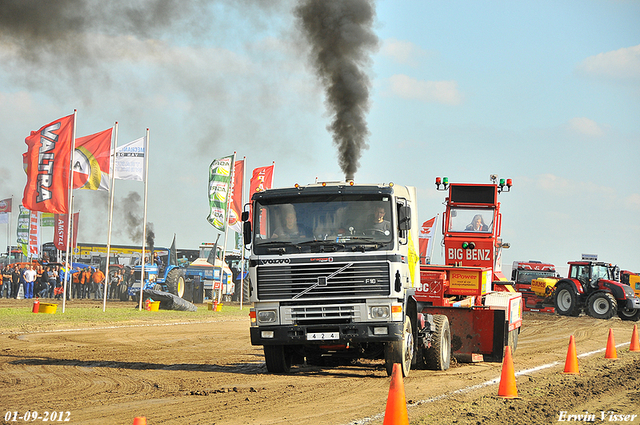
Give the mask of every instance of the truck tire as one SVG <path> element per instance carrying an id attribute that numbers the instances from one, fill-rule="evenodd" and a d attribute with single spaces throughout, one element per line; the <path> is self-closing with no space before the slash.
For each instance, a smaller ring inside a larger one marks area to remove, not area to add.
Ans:
<path id="1" fill-rule="evenodd" d="M 578 296 L 574 289 L 567 283 L 562 283 L 558 285 L 555 292 L 554 303 L 556 312 L 560 315 L 567 316 L 578 316 L 580 313 L 580 307 L 578 304 Z"/>
<path id="2" fill-rule="evenodd" d="M 621 320 L 630 321 L 636 321 L 640 320 L 640 309 L 629 309 L 625 307 L 619 307 L 618 310 L 618 316 L 619 316 Z"/>
<path id="3" fill-rule="evenodd" d="M 176 295 L 181 298 L 184 296 L 185 288 L 185 284 L 184 269 L 174 268 L 169 272 L 165 281 L 167 288 L 167 292 Z"/>
<path id="4" fill-rule="evenodd" d="M 612 294 L 604 292 L 597 292 L 591 295 L 590 295 L 587 301 L 587 311 L 589 315 L 595 318 L 607 320 L 611 318 L 615 315 L 617 308 L 617 303 Z"/>
<path id="5" fill-rule="evenodd" d="M 388 376 L 391 376 L 393 369 L 393 365 L 398 362 L 401 366 L 403 378 L 404 377 L 408 376 L 412 361 L 414 350 L 414 341 L 410 317 L 406 316 L 403 327 L 403 336 L 401 340 L 388 342 L 385 346 L 384 359 L 385 357 L 385 366 Z"/>
<path id="6" fill-rule="evenodd" d="M 432 345 L 424 351 L 425 362 L 428 369 L 435 370 L 446 370 L 450 367 L 451 353 L 451 338 L 450 325 L 447 316 L 441 315 L 434 315 L 433 318 L 435 326 L 435 332 L 432 336 Z"/>
<path id="7" fill-rule="evenodd" d="M 282 345 L 264 345 L 263 347 L 267 369 L 269 373 L 289 373 L 290 371 L 292 360 L 292 354 Z"/>

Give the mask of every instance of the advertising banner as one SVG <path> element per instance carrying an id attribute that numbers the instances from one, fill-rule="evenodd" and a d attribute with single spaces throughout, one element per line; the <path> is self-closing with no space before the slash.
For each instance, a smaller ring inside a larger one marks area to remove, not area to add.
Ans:
<path id="1" fill-rule="evenodd" d="M 209 173 L 209 190 L 208 190 L 210 209 L 210 213 L 207 219 L 211 225 L 222 232 L 226 232 L 227 214 L 227 204 L 229 197 L 230 186 L 233 169 L 234 155 L 230 155 L 213 161 L 210 166 Z"/>
<path id="2" fill-rule="evenodd" d="M 69 206 L 69 192 L 70 160 L 74 123 L 74 114 L 59 119 L 44 126 L 37 131 L 33 131 L 25 140 L 29 150 L 23 155 L 23 161 L 26 165 L 27 181 L 24 191 L 22 203 L 28 210 L 55 213 L 67 213 Z"/>

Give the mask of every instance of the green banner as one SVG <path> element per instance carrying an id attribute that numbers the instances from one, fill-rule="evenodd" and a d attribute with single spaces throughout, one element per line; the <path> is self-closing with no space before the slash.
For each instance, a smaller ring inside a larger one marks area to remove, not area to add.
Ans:
<path id="1" fill-rule="evenodd" d="M 24 255 L 27 256 L 28 251 L 29 235 L 30 211 L 21 205 L 19 207 L 19 211 L 17 227 L 17 244 L 22 250 Z"/>
<path id="2" fill-rule="evenodd" d="M 42 213 L 40 219 L 40 225 L 43 227 L 54 227 L 54 214 L 52 213 Z"/>
<path id="3" fill-rule="evenodd" d="M 210 209 L 210 213 L 207 219 L 211 225 L 222 232 L 226 232 L 227 218 L 227 204 L 229 197 L 230 185 L 232 177 L 232 173 L 235 154 L 215 160 L 210 164 L 209 175 L 209 188 L 208 192 Z"/>

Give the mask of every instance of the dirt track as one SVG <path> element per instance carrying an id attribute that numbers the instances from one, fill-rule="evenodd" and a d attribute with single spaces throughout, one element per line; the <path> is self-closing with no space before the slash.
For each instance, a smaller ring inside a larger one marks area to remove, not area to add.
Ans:
<path id="1" fill-rule="evenodd" d="M 261 348 L 249 345 L 248 318 L 224 318 L 213 312 L 210 319 L 188 324 L 157 323 L 151 326 L 121 325 L 69 330 L 40 330 L 0 334 L 0 420 L 6 411 L 19 411 L 21 415 L 27 410 L 68 412 L 71 424 L 132 424 L 135 416 L 147 416 L 149 424 L 347 424 L 382 423 L 390 383 L 381 361 L 333 368 L 296 367 L 291 375 L 267 375 Z M 633 324 L 616 319 L 604 321 L 584 316 L 573 318 L 527 313 L 514 360 L 516 372 L 544 365 L 555 364 L 540 371 L 531 371 L 516 378 L 520 400 L 506 400 L 495 397 L 499 385 L 486 383 L 500 376 L 502 364 L 486 363 L 457 365 L 444 372 L 414 370 L 404 381 L 411 423 L 556 423 L 562 411 L 572 414 L 594 413 L 597 424 L 605 410 L 605 423 L 640 423 L 638 416 L 631 421 L 610 421 L 609 410 L 629 415 L 640 415 L 640 354 L 628 351 Z M 575 336 L 578 354 L 600 351 L 579 359 L 581 376 L 562 375 L 570 334 Z M 609 328 L 613 328 L 618 348 L 618 360 L 603 359 Z"/>

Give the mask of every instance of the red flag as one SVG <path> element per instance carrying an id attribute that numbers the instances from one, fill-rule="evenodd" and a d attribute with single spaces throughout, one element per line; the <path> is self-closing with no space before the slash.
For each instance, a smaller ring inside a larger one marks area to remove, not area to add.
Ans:
<path id="1" fill-rule="evenodd" d="M 8 199 L 0 200 L 0 213 L 8 213 L 12 211 L 12 198 L 6 198 Z"/>
<path id="2" fill-rule="evenodd" d="M 243 206 L 242 203 L 244 168 L 244 160 L 240 160 L 234 162 L 233 181 L 233 185 L 230 192 L 228 224 L 233 230 L 239 233 L 241 232 L 241 228 L 240 219 Z"/>
<path id="3" fill-rule="evenodd" d="M 54 233 L 54 243 L 57 249 L 62 251 L 66 251 L 67 245 L 68 223 L 67 224 L 68 215 L 64 214 L 60 215 L 56 214 L 54 220 L 55 224 Z M 77 245 L 78 222 L 79 218 L 79 212 L 73 214 L 73 218 L 72 223 L 73 226 L 72 231 L 72 247 Z"/>
<path id="4" fill-rule="evenodd" d="M 33 131 L 25 140 L 29 150 L 23 155 L 26 164 L 27 182 L 24 191 L 22 203 L 28 210 L 62 214 L 67 213 L 69 205 L 69 194 L 70 157 L 73 134 L 74 120 L 74 114 L 57 120 L 44 126 L 37 131 Z"/>
<path id="5" fill-rule="evenodd" d="M 270 165 L 272 166 L 261 167 L 254 169 L 252 175 L 250 182 L 250 198 L 254 193 L 269 189 L 272 187 L 273 174 L 274 170 L 274 165 Z M 260 220 L 260 229 L 266 229 L 265 217 L 261 215 Z M 250 215 L 253 221 L 253 211 L 251 208 Z"/>
<path id="6" fill-rule="evenodd" d="M 75 150 L 73 160 L 73 181 L 73 189 L 105 190 L 109 190 L 110 153 L 113 128 L 87 136 L 76 139 Z"/>
<path id="7" fill-rule="evenodd" d="M 263 191 L 272 187 L 273 173 L 274 169 L 274 165 L 270 165 L 272 166 L 260 167 L 253 170 L 252 177 L 250 183 L 250 196 L 257 192 Z"/>
<path id="8" fill-rule="evenodd" d="M 425 221 L 422 225 L 420 230 L 419 241 L 419 253 L 422 264 L 427 264 L 427 258 L 430 264 L 431 254 L 433 244 L 433 239 L 436 230 L 437 216 L 429 220 Z"/>

